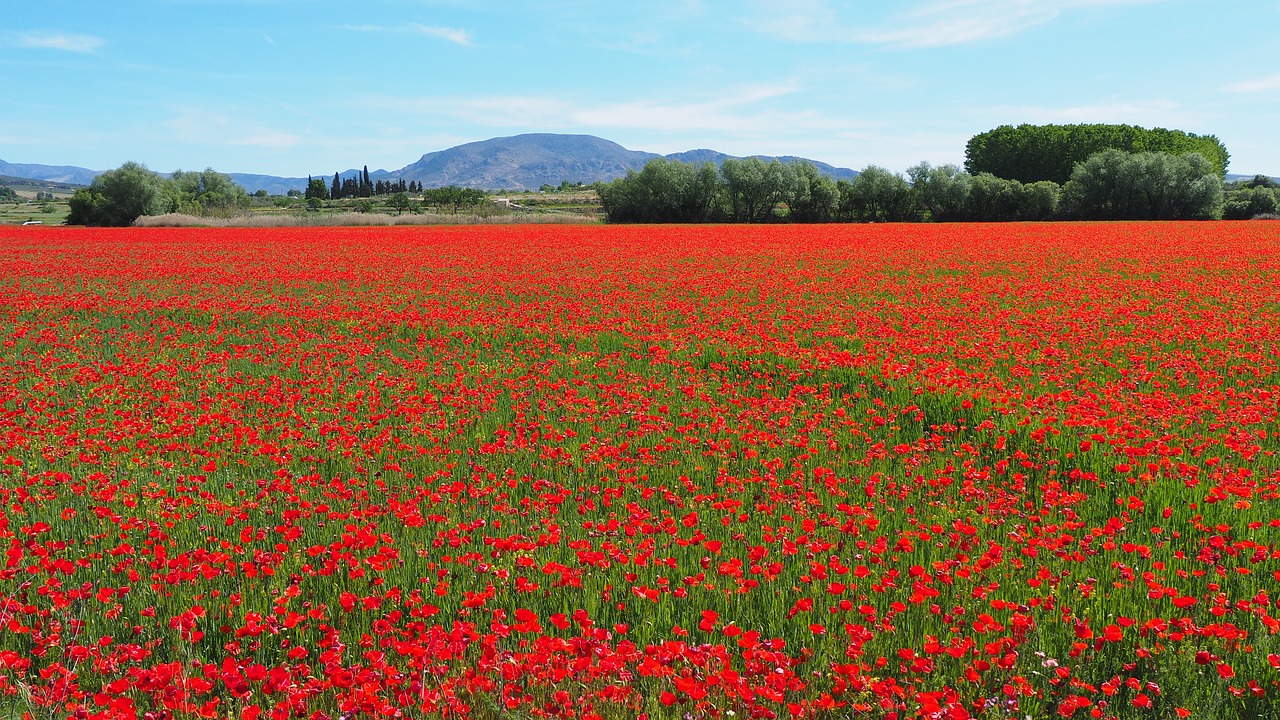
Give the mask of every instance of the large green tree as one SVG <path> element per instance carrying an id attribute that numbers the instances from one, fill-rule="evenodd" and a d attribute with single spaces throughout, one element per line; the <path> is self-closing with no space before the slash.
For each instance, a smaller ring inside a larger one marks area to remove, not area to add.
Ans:
<path id="1" fill-rule="evenodd" d="M 313 178 L 309 176 L 307 185 L 304 196 L 308 200 L 314 199 L 321 200 L 325 200 L 330 199 L 330 190 L 322 178 Z"/>
<path id="2" fill-rule="evenodd" d="M 118 168 L 98 175 L 88 187 L 77 190 L 70 200 L 70 213 L 67 220 L 69 224 L 97 226 L 129 226 L 140 216 L 163 214 L 172 210 L 172 199 L 166 187 L 166 180 L 139 163 L 127 162 Z"/>
<path id="3" fill-rule="evenodd" d="M 1199 135 L 1162 128 L 1151 129 L 1128 125 L 1090 124 L 1056 125 L 1024 125 L 1004 125 L 970 138 L 966 148 L 966 170 L 973 175 L 984 172 L 1025 183 L 1047 180 L 1062 184 L 1069 180 L 1076 165 L 1103 150 L 1114 149 L 1130 153 L 1163 152 L 1178 156 L 1197 153 L 1207 160 L 1220 177 L 1225 177 L 1230 155 L 1220 140 L 1214 135 Z"/>
<path id="4" fill-rule="evenodd" d="M 176 212 L 204 216 L 210 215 L 227 216 L 248 207 L 249 199 L 243 188 L 234 182 L 231 177 L 209 168 L 203 171 L 176 171 L 172 174 L 169 189 L 172 195 L 172 205 Z"/>

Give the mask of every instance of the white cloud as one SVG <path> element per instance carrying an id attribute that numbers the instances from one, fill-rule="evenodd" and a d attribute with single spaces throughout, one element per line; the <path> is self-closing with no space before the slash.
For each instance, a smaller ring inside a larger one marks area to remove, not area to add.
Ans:
<path id="1" fill-rule="evenodd" d="M 1280 74 L 1276 74 L 1268 77 L 1234 83 L 1228 85 L 1223 88 L 1228 92 L 1237 93 L 1257 93 L 1280 89 Z"/>
<path id="2" fill-rule="evenodd" d="M 24 33 L 14 37 L 10 44 L 18 47 L 27 48 L 49 49 L 80 53 L 90 53 L 105 44 L 104 39 L 93 36 L 74 34 L 44 33 Z"/>
<path id="3" fill-rule="evenodd" d="M 785 13 L 778 13 L 772 4 L 765 5 L 765 14 L 750 23 L 758 30 L 799 42 L 843 41 L 906 47 L 937 47 L 975 42 L 1012 36 L 1052 21 L 1070 10 L 1160 2 L 1164 0 L 933 0 L 882 19 L 862 20 L 851 23 L 843 21 L 829 0 L 795 0 Z"/>
<path id="4" fill-rule="evenodd" d="M 626 129 L 662 134 L 708 131 L 754 137 L 793 136 L 798 131 L 840 131 L 860 128 L 868 125 L 825 116 L 813 110 L 774 108 L 769 101 L 797 93 L 798 89 L 792 84 L 761 84 L 729 88 L 716 96 L 695 100 L 660 98 L 608 103 L 573 102 L 553 97 L 521 96 L 498 96 L 408 99 L 392 97 L 376 97 L 361 102 L 366 107 L 427 117 L 446 117 L 475 126 L 497 128 L 513 128 L 525 131 L 534 128 L 551 131 Z"/>
<path id="5" fill-rule="evenodd" d="M 415 23 L 411 23 L 409 27 L 412 31 L 422 35 L 443 39 L 460 45 L 467 46 L 472 44 L 472 37 L 470 32 L 465 30 L 439 26 L 432 26 Z"/>
<path id="6" fill-rule="evenodd" d="M 473 38 L 471 32 L 464 29 L 430 25 L 415 22 L 397 26 L 363 25 L 343 25 L 340 29 L 359 32 L 378 32 L 412 34 L 445 40 L 463 46 L 469 46 L 473 44 Z"/>

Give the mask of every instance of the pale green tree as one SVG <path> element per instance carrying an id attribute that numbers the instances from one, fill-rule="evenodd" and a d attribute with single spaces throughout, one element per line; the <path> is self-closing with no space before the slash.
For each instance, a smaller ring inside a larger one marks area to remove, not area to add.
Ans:
<path id="1" fill-rule="evenodd" d="M 773 218 L 776 207 L 785 198 L 794 171 L 776 159 L 767 164 L 757 156 L 743 159 L 730 158 L 725 160 L 721 167 L 732 216 L 735 221 L 751 223 L 767 222 Z"/>
<path id="2" fill-rule="evenodd" d="M 1161 152 L 1128 153 L 1120 150 L 1109 149 L 1095 154 L 1076 166 L 1067 185 L 1063 188 L 1062 201 L 1065 210 L 1075 217 L 1087 219 L 1209 219 L 1221 217 L 1223 193 L 1222 180 L 1214 165 L 1198 154 L 1179 156 Z"/>
<path id="3" fill-rule="evenodd" d="M 910 186 L 902 176 L 879 166 L 869 165 L 854 178 L 849 189 L 849 203 L 856 219 L 869 222 L 897 222 L 915 220 L 919 215 L 918 207 L 912 194 Z"/>
<path id="4" fill-rule="evenodd" d="M 792 165 L 792 182 L 786 199 L 790 212 L 790 217 L 793 221 L 815 223 L 833 221 L 838 211 L 839 201 L 839 193 L 834 181 L 811 163 L 801 162 Z"/>
<path id="5" fill-rule="evenodd" d="M 919 204 L 928 214 L 930 221 L 951 221 L 963 219 L 967 203 L 972 177 L 956 166 L 949 164 L 934 167 L 927 162 L 922 162 L 906 170 L 912 190 Z"/>
<path id="6" fill-rule="evenodd" d="M 166 187 L 166 180 L 139 163 L 127 162 L 118 168 L 104 172 L 96 177 L 88 187 L 77 190 L 69 202 L 70 210 L 67 222 L 71 224 L 98 226 L 127 226 L 143 215 L 157 215 L 172 211 L 171 197 Z"/>
<path id="7" fill-rule="evenodd" d="M 171 176 L 172 182 L 169 187 L 172 197 L 171 204 L 176 212 L 195 215 L 210 216 L 227 216 L 247 208 L 250 201 L 244 189 L 228 176 L 209 168 L 203 171 L 175 171 Z"/>
<path id="8" fill-rule="evenodd" d="M 1224 208 L 1223 217 L 1230 220 L 1247 220 L 1262 215 L 1274 215 L 1280 212 L 1280 197 L 1277 190 L 1267 186 L 1259 185 L 1254 187 L 1244 186 L 1234 191 L 1227 196 Z"/>

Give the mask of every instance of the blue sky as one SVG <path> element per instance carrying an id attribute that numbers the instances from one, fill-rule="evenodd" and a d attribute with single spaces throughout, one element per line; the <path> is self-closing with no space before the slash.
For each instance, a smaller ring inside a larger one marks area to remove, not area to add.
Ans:
<path id="1" fill-rule="evenodd" d="M 920 160 L 960 163 L 968 137 L 1004 123 L 1120 122 L 1217 134 L 1232 152 L 1231 172 L 1280 174 L 1280 65 L 1276 61 L 1280 4 L 1271 0 L 907 0 L 897 2 L 649 0 L 643 2 L 402 0 L 159 0 L 150 2 L 48 0 L 7 4 L 0 25 L 0 160 L 106 168 L 134 159 L 158 171 L 201 168 L 280 175 L 326 174 L 357 165 L 397 170 L 427 152 L 470 141 L 531 131 L 597 134 L 631 148 L 663 153 L 705 147 L 736 154 L 794 154 L 857 169 L 873 163 L 900 171 Z"/>

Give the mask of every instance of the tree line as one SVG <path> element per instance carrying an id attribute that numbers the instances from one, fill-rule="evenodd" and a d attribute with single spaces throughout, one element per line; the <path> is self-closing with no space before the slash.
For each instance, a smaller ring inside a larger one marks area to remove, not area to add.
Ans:
<path id="1" fill-rule="evenodd" d="M 228 176 L 210 169 L 199 172 L 177 171 L 168 176 L 162 176 L 135 162 L 128 162 L 119 167 L 98 175 L 88 187 L 78 189 L 69 201 L 70 211 L 67 223 L 94 226 L 128 226 L 141 216 L 178 213 L 202 216 L 228 216 L 247 210 L 251 201 L 245 191 Z M 482 204 L 488 196 L 481 190 L 452 186 L 424 189 L 421 182 L 389 181 L 370 182 L 366 170 L 347 180 L 354 186 L 354 194 L 346 194 L 341 185 L 339 199 L 350 197 L 359 198 L 352 209 L 367 213 L 374 208 L 373 200 L 361 193 L 367 192 L 372 196 L 383 195 L 385 206 L 398 212 L 419 210 L 419 204 L 408 196 L 410 191 L 421 193 L 422 205 L 456 213 Z M 308 208 L 318 210 L 326 199 L 333 199 L 329 188 L 323 179 L 310 177 L 305 194 Z"/>
<path id="2" fill-rule="evenodd" d="M 1271 178 L 1263 175 L 1257 175 L 1251 179 L 1234 183 L 1229 187 L 1224 207 L 1223 218 L 1230 220 L 1245 220 L 1259 218 L 1276 218 L 1280 213 L 1280 184 Z"/>
<path id="3" fill-rule="evenodd" d="M 140 216 L 179 213 L 207 216 L 221 216 L 230 215 L 247 207 L 250 202 L 246 192 L 228 176 L 209 169 L 202 171 L 177 171 L 166 177 L 155 173 L 138 163 L 128 162 L 117 168 L 98 175 L 88 187 L 78 189 L 69 200 L 70 212 L 67 220 L 68 224 L 99 226 L 123 226 L 131 224 Z"/>
<path id="4" fill-rule="evenodd" d="M 608 220 L 639 222 L 765 222 L 769 221 L 822 222 L 999 221 L 1069 219 L 1172 220 L 1254 216 L 1271 212 L 1274 188 L 1223 188 L 1229 153 L 1217 137 L 1173 130 L 1122 125 L 1005 125 L 973 137 L 967 144 L 965 166 L 920 164 L 908 169 L 905 177 L 872 164 L 851 181 L 833 181 L 809 163 L 767 163 L 757 158 L 727 160 L 722 167 L 688 165 L 660 158 L 618 180 L 596 186 Z"/>
<path id="5" fill-rule="evenodd" d="M 719 169 L 712 163 L 695 165 L 659 158 L 623 178 L 596 186 L 607 220 L 619 222 L 904 222 L 929 221 L 1020 221 L 1060 219 L 1210 219 L 1222 216 L 1223 184 L 1214 167 L 1199 154 L 1180 156 L 1162 152 L 1131 153 L 1108 149 L 1077 164 L 1064 186 L 1049 180 L 1024 182 L 984 172 L 972 174 L 952 165 L 933 166 L 925 161 L 908 169 L 906 177 L 874 165 L 866 167 L 852 180 L 834 181 L 809 163 L 765 162 L 759 158 L 729 159 Z"/>
<path id="6" fill-rule="evenodd" d="M 342 178 L 340 173 L 335 172 L 331 181 L 327 186 L 322 179 L 309 176 L 304 195 L 306 199 L 317 198 L 321 200 L 337 200 L 351 198 L 368 198 L 392 195 L 396 193 L 416 194 L 424 192 L 424 186 L 419 181 L 391 180 L 371 180 L 366 164 L 361 171 L 350 177 Z"/>

